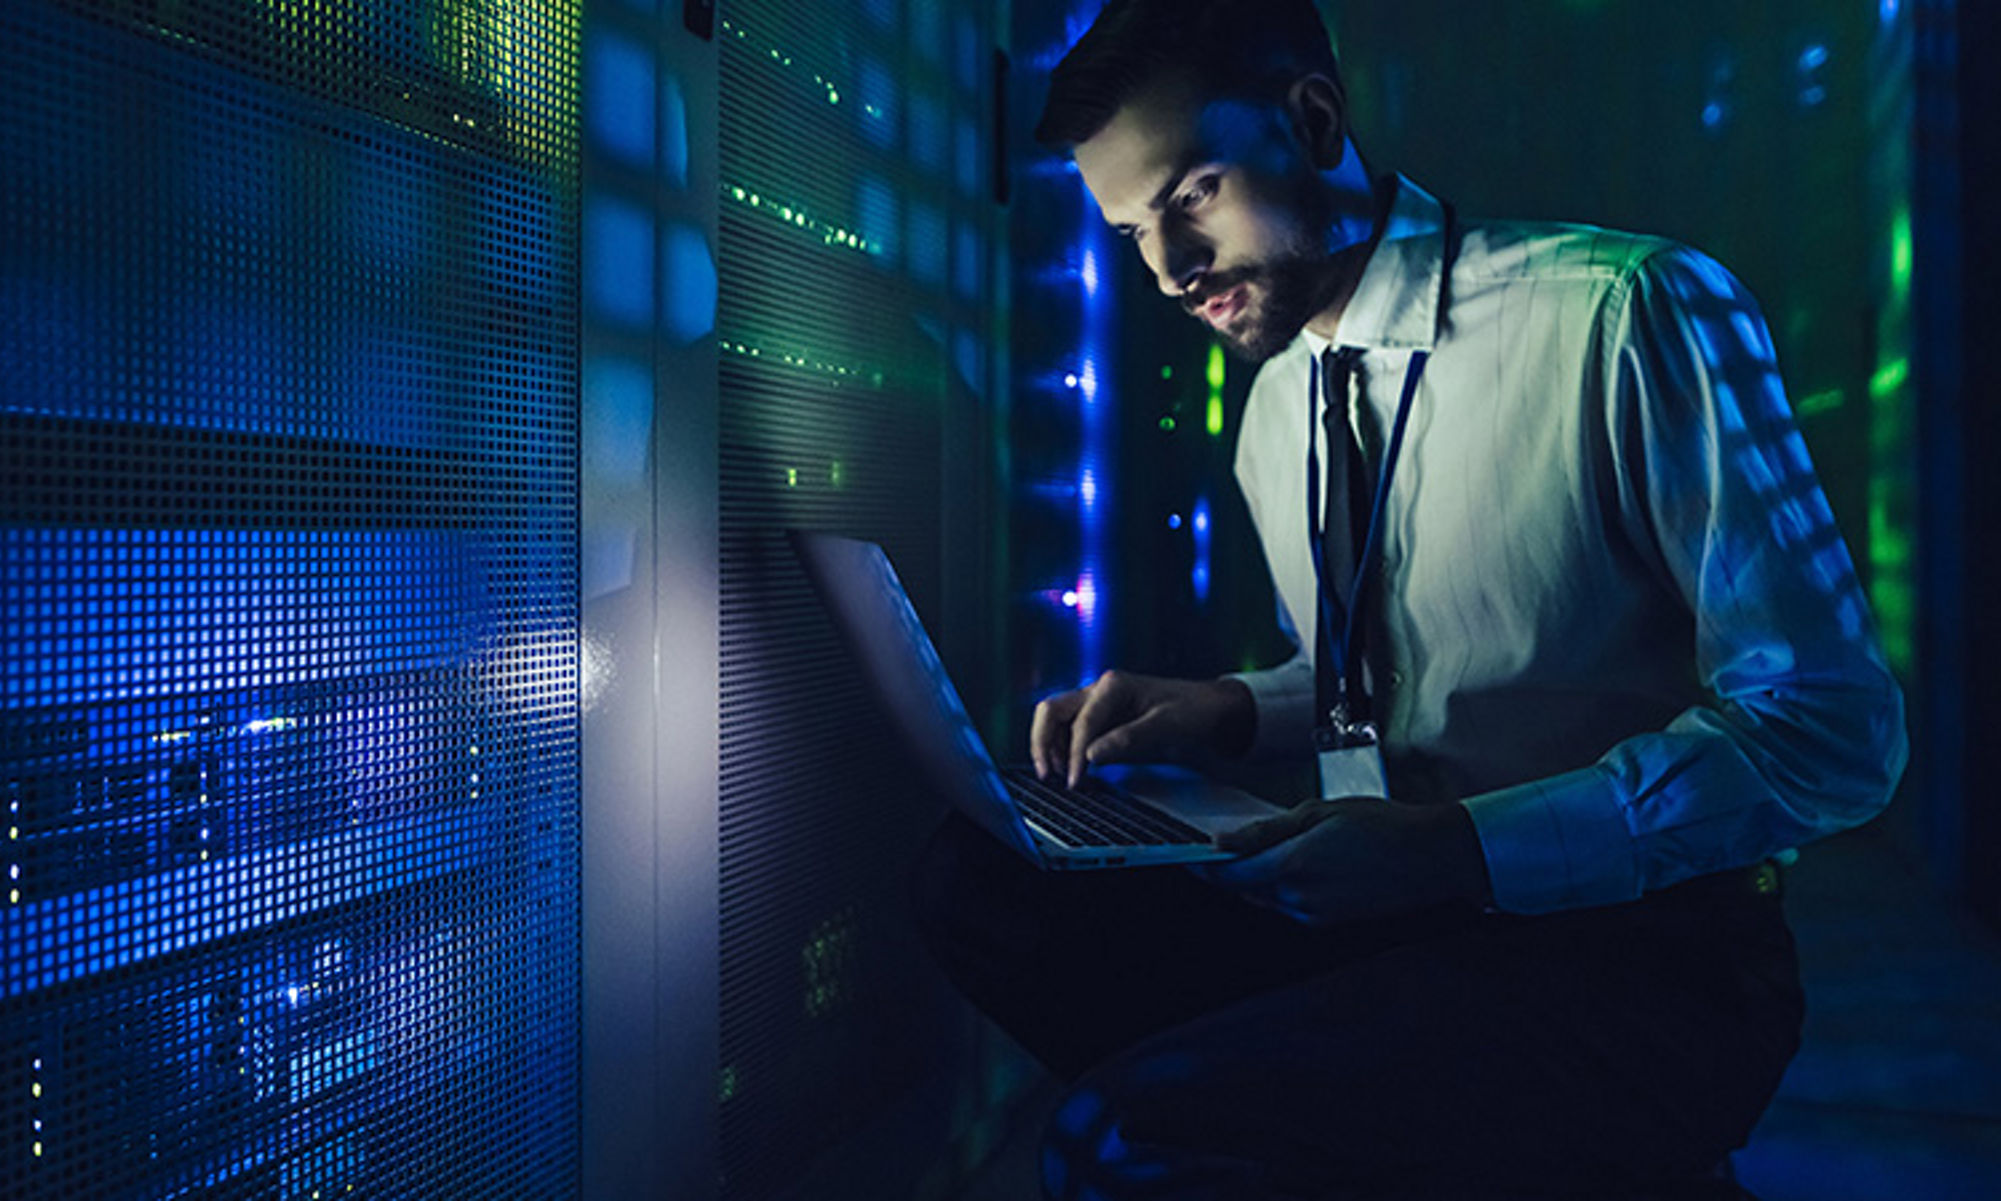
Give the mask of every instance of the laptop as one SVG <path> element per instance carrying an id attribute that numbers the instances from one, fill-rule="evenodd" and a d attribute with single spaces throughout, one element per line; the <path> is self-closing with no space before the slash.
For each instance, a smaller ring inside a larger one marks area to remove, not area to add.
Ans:
<path id="1" fill-rule="evenodd" d="M 1073 791 L 1058 780 L 1039 782 L 1026 764 L 998 768 L 970 719 L 885 552 L 876 543 L 792 530 L 790 540 L 849 650 L 925 776 L 962 813 L 1031 862 L 1046 870 L 1098 869 L 1226 860 L 1233 857 L 1210 842 L 1213 834 L 1283 812 L 1270 802 L 1178 767 L 1125 765 L 1100 768 Z"/>

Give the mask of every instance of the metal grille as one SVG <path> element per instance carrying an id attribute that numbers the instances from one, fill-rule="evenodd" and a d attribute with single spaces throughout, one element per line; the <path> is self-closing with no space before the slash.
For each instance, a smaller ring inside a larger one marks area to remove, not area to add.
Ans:
<path id="1" fill-rule="evenodd" d="M 62 4 L 25 0 L 0 14 L 0 75 L 10 82 L 0 137 L 0 570 L 0 801 L 7 805 L 0 973 L 0 1196 L 35 1199 L 564 1197 L 574 1192 L 577 963 L 575 4 L 466 0 L 125 0 Z"/>
<path id="2" fill-rule="evenodd" d="M 720 233 L 722 698 L 721 861 L 721 1158 L 726 1198 L 771 1197 L 798 1176 L 802 1163 L 868 1117 L 930 1065 L 944 1018 L 905 913 L 905 870 L 941 810 L 913 781 L 781 537 L 787 526 L 832 530 L 884 542 L 934 632 L 979 637 L 953 609 L 953 590 L 991 584 L 976 516 L 988 510 L 981 430 L 993 360 L 994 309 L 988 259 L 997 222 L 987 175 L 992 15 L 976 4 L 883 0 L 841 7 L 749 0 L 730 6 L 721 25 Z"/>

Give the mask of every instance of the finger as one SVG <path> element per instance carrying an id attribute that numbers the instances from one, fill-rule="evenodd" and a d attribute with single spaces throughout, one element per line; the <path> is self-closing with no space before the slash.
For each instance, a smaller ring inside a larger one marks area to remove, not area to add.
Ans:
<path id="1" fill-rule="evenodd" d="M 1310 925 L 1324 925 L 1322 918 L 1304 907 L 1299 890 L 1286 876 L 1287 857 L 1282 850 L 1273 850 L 1247 858 L 1223 863 L 1192 865 L 1189 870 L 1205 881 L 1227 890 L 1242 900 L 1295 921 Z"/>
<path id="2" fill-rule="evenodd" d="M 1084 758 L 1091 765 L 1125 762 L 1134 758 L 1153 758 L 1168 719 L 1156 707 L 1092 740 L 1084 747 Z"/>
<path id="3" fill-rule="evenodd" d="M 1217 847 L 1241 855 L 1253 855 L 1300 835 L 1331 816 L 1333 807 L 1315 802 L 1305 802 L 1284 813 L 1218 833 L 1213 840 Z"/>
<path id="4" fill-rule="evenodd" d="M 1039 779 L 1045 779 L 1058 761 L 1066 758 L 1070 720 L 1081 694 L 1073 690 L 1044 700 L 1036 706 L 1032 720 L 1030 747 L 1031 760 Z"/>
<path id="5" fill-rule="evenodd" d="M 1107 673 L 1086 692 L 1086 699 L 1069 726 L 1067 783 L 1074 788 L 1082 776 L 1085 768 L 1085 751 L 1088 746 L 1119 723 L 1120 712 L 1126 703 L 1125 691 L 1111 674 Z"/>
<path id="6" fill-rule="evenodd" d="M 1189 870 L 1200 878 L 1212 884 L 1243 894 L 1250 899 L 1269 898 L 1276 887 L 1283 860 L 1283 855 L 1274 850 L 1234 860 L 1190 865 Z"/>

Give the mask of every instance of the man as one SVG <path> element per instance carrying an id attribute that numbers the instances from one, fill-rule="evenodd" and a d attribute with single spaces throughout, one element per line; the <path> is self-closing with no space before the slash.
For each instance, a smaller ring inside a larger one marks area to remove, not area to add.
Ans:
<path id="1" fill-rule="evenodd" d="M 1040 876 L 956 821 L 934 841 L 918 877 L 931 942 L 962 989 L 1071 1084 L 1044 1147 L 1044 1189 L 1050 1197 L 1740 1197 L 1721 1167 L 1754 1126 L 1797 1045 L 1802 1003 L 1771 857 L 1872 816 L 1888 801 L 1906 759 L 1900 694 L 1876 647 L 1860 588 L 1787 407 L 1762 319 L 1738 283 L 1703 256 L 1666 242 L 1592 229 L 1463 221 L 1407 180 L 1373 175 L 1356 150 L 1336 62 L 1310 0 L 1113 0 L 1054 73 L 1039 140 L 1069 150 L 1105 218 L 1131 239 L 1164 293 L 1261 366 L 1242 424 L 1236 466 L 1299 655 L 1279 668 L 1204 682 L 1111 674 L 1037 708 L 1030 750 L 1038 770 L 1074 778 L 1094 763 L 1255 753 L 1320 754 L 1323 797 L 1223 839 L 1241 857 L 1215 869 Z"/>

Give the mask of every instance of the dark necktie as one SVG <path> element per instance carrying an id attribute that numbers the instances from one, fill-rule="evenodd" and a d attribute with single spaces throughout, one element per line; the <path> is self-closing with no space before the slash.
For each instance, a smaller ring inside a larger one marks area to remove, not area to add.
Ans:
<path id="1" fill-rule="evenodd" d="M 1326 388 L 1322 420 L 1328 450 L 1329 484 L 1325 491 L 1322 528 L 1329 579 L 1334 588 L 1336 605 L 1344 609 L 1350 599 L 1357 563 L 1365 541 L 1373 498 L 1373 474 L 1350 422 L 1354 375 L 1364 352 L 1358 347 L 1344 347 L 1337 351 L 1331 348 L 1322 354 L 1323 376 Z M 1337 447 L 1344 456 L 1345 467 L 1341 474 L 1345 486 L 1335 486 L 1331 478 Z"/>

